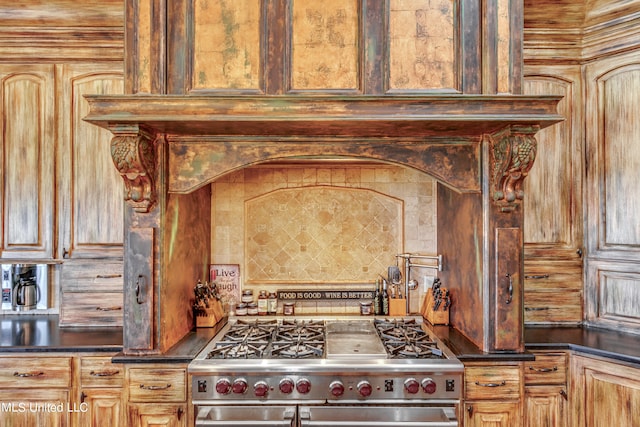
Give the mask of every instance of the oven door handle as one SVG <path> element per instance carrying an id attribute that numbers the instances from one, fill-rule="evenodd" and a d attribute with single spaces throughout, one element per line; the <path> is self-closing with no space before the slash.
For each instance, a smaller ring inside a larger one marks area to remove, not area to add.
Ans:
<path id="1" fill-rule="evenodd" d="M 233 407 L 226 406 L 222 407 L 205 407 L 199 409 L 195 422 L 195 427 L 214 426 L 226 426 L 230 427 L 234 426 L 253 427 L 296 427 L 296 414 L 295 407 L 291 407 L 280 410 L 275 407 L 266 407 L 260 408 L 252 406 L 239 406 Z"/>
<path id="2" fill-rule="evenodd" d="M 299 408 L 299 426 L 304 427 L 324 427 L 330 425 L 334 427 L 396 427 L 400 425 L 410 427 L 458 427 L 459 424 L 455 416 L 455 411 L 452 407 L 447 409 L 412 407 L 414 408 L 395 408 L 391 411 L 398 410 L 393 416 L 389 414 L 390 409 L 385 407 L 367 406 L 341 407 L 305 407 Z M 403 417 L 403 412 L 411 412 Z"/>

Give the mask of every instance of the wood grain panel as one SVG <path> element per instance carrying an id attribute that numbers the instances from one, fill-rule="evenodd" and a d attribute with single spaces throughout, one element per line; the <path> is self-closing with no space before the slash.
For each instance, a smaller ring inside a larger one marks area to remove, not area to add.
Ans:
<path id="1" fill-rule="evenodd" d="M 524 183 L 525 197 L 524 203 L 525 219 L 524 237 L 526 243 L 564 246 L 573 244 L 574 228 L 583 225 L 573 223 L 573 209 L 579 195 L 579 165 L 573 161 L 573 146 L 572 111 L 575 99 L 573 82 L 560 77 L 546 76 L 530 76 L 525 79 L 524 92 L 529 95 L 555 94 L 564 96 L 558 105 L 558 112 L 568 120 L 542 130 L 536 134 L 538 148 L 535 163 Z"/>
<path id="2" fill-rule="evenodd" d="M 256 91 L 261 90 L 262 61 L 261 30 L 263 26 L 261 17 L 262 1 L 250 0 L 224 0 L 220 1 L 194 1 L 193 34 L 193 72 L 191 85 L 193 90 L 219 89 L 240 90 L 252 89 Z"/>
<path id="3" fill-rule="evenodd" d="M 359 48 L 361 44 L 361 24 L 359 16 L 359 0 L 325 0 L 321 3 L 314 0 L 293 0 L 290 8 L 291 18 L 290 29 L 291 87 L 292 91 L 305 90 L 360 90 L 359 72 L 361 66 Z"/>
<path id="4" fill-rule="evenodd" d="M 388 33 L 389 79 L 387 85 L 390 91 L 399 91 L 403 90 L 416 91 L 431 89 L 441 89 L 458 90 L 457 60 L 456 56 L 458 40 L 457 36 L 459 23 L 456 12 L 459 2 L 455 0 L 423 1 L 391 0 L 389 4 L 389 26 Z"/>
<path id="5" fill-rule="evenodd" d="M 465 400 L 487 399 L 510 400 L 519 400 L 521 392 L 521 366 L 489 365 L 484 366 L 465 366 Z"/>
<path id="6" fill-rule="evenodd" d="M 638 186 L 638 170 L 640 170 L 640 148 L 637 143 L 637 139 L 640 134 L 640 121 L 636 119 L 640 106 L 640 62 L 611 72 L 600 80 L 599 91 L 601 98 L 600 111 L 602 123 L 601 131 L 603 155 L 603 185 L 605 206 L 604 219 L 604 245 L 621 245 L 630 246 L 640 249 L 640 218 L 637 214 L 640 210 L 640 186 Z"/>
<path id="7" fill-rule="evenodd" d="M 122 292 L 109 293 L 110 292 L 64 292 L 61 299 L 60 314 L 60 324 L 66 326 L 96 326 L 100 327 L 109 326 L 122 326 L 123 322 L 123 296 Z"/>
<path id="8" fill-rule="evenodd" d="M 567 380 L 567 355 L 563 353 L 561 354 L 536 354 L 535 361 L 524 362 L 524 377 L 525 385 L 561 384 L 566 384 Z"/>
<path id="9" fill-rule="evenodd" d="M 55 138 L 55 132 L 53 120 L 54 91 L 53 70 L 51 66 L 3 66 L 0 70 L 2 106 L 1 142 L 2 164 L 1 170 L 3 185 L 2 193 L 3 233 L 1 253 L 3 257 L 52 257 L 53 205 L 53 173 Z"/>

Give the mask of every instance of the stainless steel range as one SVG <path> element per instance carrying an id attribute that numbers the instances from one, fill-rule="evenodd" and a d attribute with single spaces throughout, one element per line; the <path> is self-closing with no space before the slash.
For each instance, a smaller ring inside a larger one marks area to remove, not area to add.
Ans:
<path id="1" fill-rule="evenodd" d="M 279 318 L 270 320 L 259 318 L 241 320 L 231 319 L 225 327 L 190 364 L 189 370 L 192 375 L 192 399 L 196 409 L 196 426 L 369 426 L 458 426 L 458 415 L 462 384 L 463 366 L 447 348 L 431 334 L 420 318 L 384 319 L 363 318 L 324 320 Z"/>

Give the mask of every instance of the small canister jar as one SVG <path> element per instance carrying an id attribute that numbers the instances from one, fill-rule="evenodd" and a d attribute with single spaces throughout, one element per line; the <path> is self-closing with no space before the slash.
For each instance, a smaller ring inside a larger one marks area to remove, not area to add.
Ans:
<path id="1" fill-rule="evenodd" d="M 257 303 L 253 302 L 248 304 L 247 305 L 247 314 L 251 316 L 254 315 L 258 315 L 258 307 Z"/>
<path id="2" fill-rule="evenodd" d="M 373 305 L 372 301 L 362 301 L 364 302 L 360 302 L 360 313 L 361 315 L 365 315 L 367 316 L 372 314 L 373 312 Z"/>
<path id="3" fill-rule="evenodd" d="M 243 303 L 239 304 L 236 305 L 235 312 L 236 316 L 246 316 L 248 312 L 247 309 L 247 305 Z"/>
<path id="4" fill-rule="evenodd" d="M 252 303 L 253 301 L 253 291 L 249 289 L 250 290 L 245 290 L 242 292 L 241 301 L 242 302 L 246 304 Z"/>
<path id="5" fill-rule="evenodd" d="M 293 302 L 285 302 L 283 305 L 283 314 L 286 316 L 290 316 L 295 315 L 295 303 Z"/>

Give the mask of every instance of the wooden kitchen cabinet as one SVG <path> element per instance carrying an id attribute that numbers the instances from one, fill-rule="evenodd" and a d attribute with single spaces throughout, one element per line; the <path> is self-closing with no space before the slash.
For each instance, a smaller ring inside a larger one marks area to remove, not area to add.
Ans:
<path id="1" fill-rule="evenodd" d="M 187 376 L 186 367 L 176 367 L 176 365 L 153 365 L 141 367 L 127 367 L 128 406 L 127 408 L 129 425 L 135 427 L 161 426 L 170 427 L 185 427 L 189 425 L 188 396 Z"/>
<path id="2" fill-rule="evenodd" d="M 52 356 L 42 357 L 31 356 L 15 357 L 0 357 L 0 401 L 3 406 L 0 412 L 0 425 L 5 426 L 53 427 L 65 427 L 70 425 L 70 392 L 72 385 L 72 358 Z"/>
<path id="3" fill-rule="evenodd" d="M 523 427 L 537 427 L 541 426 L 554 427 L 563 427 L 568 425 L 567 364 L 567 353 L 555 353 L 535 352 L 536 360 L 524 363 L 524 380 L 525 384 L 523 405 L 524 419 Z"/>
<path id="4" fill-rule="evenodd" d="M 521 400 L 522 396 L 522 367 L 519 363 L 503 364 L 492 364 L 474 363 L 465 365 L 464 419 L 464 427 L 511 427 L 521 424 L 522 416 Z"/>
<path id="5" fill-rule="evenodd" d="M 92 356 L 79 358 L 80 384 L 79 389 L 81 410 L 78 414 L 78 427 L 116 427 L 125 424 L 123 391 L 124 379 L 124 366 L 119 364 L 113 364 L 110 356 Z"/>
<path id="6" fill-rule="evenodd" d="M 580 356 L 573 356 L 571 363 L 572 376 L 570 390 L 572 427 L 583 427 L 636 426 L 640 419 L 640 369 L 613 362 L 595 358 Z"/>
<path id="7" fill-rule="evenodd" d="M 566 119 L 535 134 L 538 145 L 535 162 L 524 183 L 525 198 L 524 203 L 524 240 L 525 244 L 524 269 L 524 323 L 548 324 L 553 323 L 577 324 L 582 321 L 583 283 L 582 277 L 583 267 L 582 257 L 583 249 L 583 174 L 584 140 L 583 121 L 584 114 L 581 105 L 582 85 L 581 68 L 577 65 L 541 64 L 537 62 L 525 66 L 523 93 L 531 95 L 553 94 L 564 96 L 558 105 L 558 112 Z M 536 49 L 531 49 L 524 62 L 536 60 Z"/>

